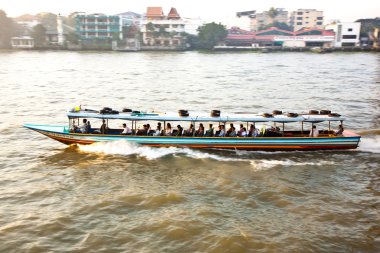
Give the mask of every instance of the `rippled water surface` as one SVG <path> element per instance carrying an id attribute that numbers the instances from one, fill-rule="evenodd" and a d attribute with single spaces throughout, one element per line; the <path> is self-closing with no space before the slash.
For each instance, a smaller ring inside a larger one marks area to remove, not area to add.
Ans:
<path id="1" fill-rule="evenodd" d="M 0 51 L 0 252 L 380 252 L 380 55 L 368 53 L 336 53 L 323 55 L 308 53 L 200 53 L 194 52 L 172 53 L 52 52 Z M 310 109 L 329 109 L 347 116 L 346 128 L 361 133 L 363 137 L 359 149 L 350 151 L 290 152 L 245 152 L 144 147 L 122 141 L 85 146 L 66 146 L 23 128 L 22 123 L 67 124 L 65 110 L 79 104 L 95 108 L 107 106 L 117 109 L 128 107 L 141 110 L 174 111 L 180 109 L 203 111 L 218 109 L 225 111 L 269 112 L 276 108 L 286 111 L 304 111 Z"/>

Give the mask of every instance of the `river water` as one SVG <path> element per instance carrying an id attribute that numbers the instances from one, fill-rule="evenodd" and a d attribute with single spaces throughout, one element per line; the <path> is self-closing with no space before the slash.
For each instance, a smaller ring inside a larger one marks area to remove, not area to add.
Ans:
<path id="1" fill-rule="evenodd" d="M 302 53 L 247 53 L 151 52 L 147 53 L 0 51 L 0 252 L 380 252 L 380 55 L 371 53 L 340 53 L 324 54 Z M 348 151 L 286 152 L 243 152 L 210 150 L 206 151 L 181 148 L 150 148 L 124 142 L 105 143 L 86 147 L 66 146 L 22 127 L 22 123 L 67 124 L 66 111 L 78 104 L 96 109 L 108 106 L 118 110 L 124 107 L 142 110 L 173 111 L 180 109 L 203 111 L 218 109 L 227 112 L 270 112 L 275 109 L 298 112 L 313 109 L 328 109 L 346 116 L 345 128 L 363 134 L 359 149 Z"/>

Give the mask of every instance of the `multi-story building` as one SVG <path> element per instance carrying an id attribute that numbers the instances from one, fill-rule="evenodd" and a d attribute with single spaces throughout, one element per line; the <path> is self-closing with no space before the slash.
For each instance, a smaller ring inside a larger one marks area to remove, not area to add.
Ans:
<path id="1" fill-rule="evenodd" d="M 335 36 L 334 47 L 350 47 L 359 46 L 360 44 L 360 39 L 359 37 L 360 33 L 361 23 L 357 22 L 344 22 L 346 23 L 336 22 L 338 23 L 333 23 L 326 26 L 325 29 L 328 30 L 332 30 L 335 32 Z"/>
<path id="2" fill-rule="evenodd" d="M 75 17 L 76 23 L 76 29 L 79 36 L 81 40 L 90 39 L 111 39 L 116 37 L 116 35 L 119 39 L 121 31 L 121 27 L 119 24 L 120 17 L 113 15 L 109 15 L 94 13 L 96 14 L 79 14 Z"/>
<path id="3" fill-rule="evenodd" d="M 291 12 L 289 19 L 289 25 L 294 28 L 292 29 L 295 31 L 301 30 L 303 28 L 323 28 L 323 24 L 324 20 L 323 11 L 319 11 L 314 9 L 299 9 L 296 11 Z"/>
<path id="4" fill-rule="evenodd" d="M 250 30 L 253 31 L 257 31 L 261 28 L 273 23 L 274 22 L 288 23 L 288 11 L 284 11 L 286 10 L 282 8 L 276 8 L 273 13 L 270 9 L 270 11 L 265 11 L 261 13 L 257 13 L 249 15 L 250 21 Z"/>
<path id="5" fill-rule="evenodd" d="M 186 45 L 186 41 L 183 35 L 185 31 L 185 22 L 180 16 L 175 8 L 171 8 L 171 9 L 167 16 L 163 13 L 162 7 L 148 7 L 147 12 L 144 17 L 142 21 L 141 30 L 143 36 L 142 40 L 144 46 L 149 47 L 155 47 L 155 49 L 164 48 L 168 49 L 173 48 L 184 48 Z"/>

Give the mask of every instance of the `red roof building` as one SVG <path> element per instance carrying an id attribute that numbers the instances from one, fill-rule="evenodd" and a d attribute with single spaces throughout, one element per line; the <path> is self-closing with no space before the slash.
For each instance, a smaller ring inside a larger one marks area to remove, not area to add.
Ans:
<path id="1" fill-rule="evenodd" d="M 317 46 L 326 47 L 330 46 L 329 42 L 330 43 L 334 40 L 335 34 L 333 31 L 320 29 L 321 28 L 309 28 L 300 30 L 296 32 L 284 30 L 274 27 L 259 31 L 255 32 L 246 31 L 237 27 L 233 27 L 228 30 L 228 34 L 225 40 L 225 45 L 240 46 L 248 46 L 254 44 L 258 44 L 261 46 L 276 46 L 299 47 L 312 47 Z"/>
<path id="2" fill-rule="evenodd" d="M 181 18 L 176 9 L 177 8 L 174 8 L 172 7 L 168 14 L 168 19 L 179 19 Z"/>
<path id="3" fill-rule="evenodd" d="M 147 7 L 147 11 L 146 16 L 147 19 L 164 19 L 164 14 L 162 8 L 163 7 Z"/>

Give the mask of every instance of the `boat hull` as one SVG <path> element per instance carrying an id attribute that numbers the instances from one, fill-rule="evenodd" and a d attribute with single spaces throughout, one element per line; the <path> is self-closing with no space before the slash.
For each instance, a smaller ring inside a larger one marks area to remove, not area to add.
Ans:
<path id="1" fill-rule="evenodd" d="M 143 145 L 158 147 L 166 147 L 173 146 L 177 147 L 226 149 L 249 150 L 270 150 L 274 151 L 281 150 L 315 150 L 338 149 L 353 149 L 357 148 L 360 141 L 360 136 L 345 130 L 345 135 L 341 136 L 327 137 L 318 137 L 316 138 L 306 137 L 234 137 L 230 138 L 226 137 L 186 137 L 164 136 L 142 136 L 91 134 L 69 133 L 65 127 L 61 126 L 57 126 L 35 125 L 28 124 L 23 125 L 48 137 L 68 145 L 75 144 L 91 144 L 99 142 L 123 140 Z"/>

